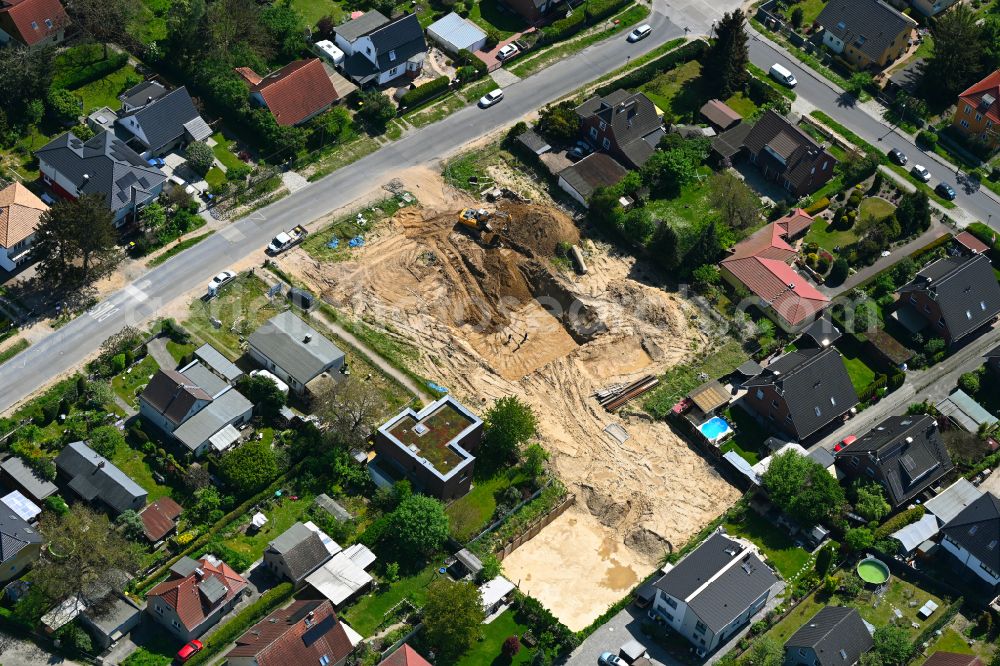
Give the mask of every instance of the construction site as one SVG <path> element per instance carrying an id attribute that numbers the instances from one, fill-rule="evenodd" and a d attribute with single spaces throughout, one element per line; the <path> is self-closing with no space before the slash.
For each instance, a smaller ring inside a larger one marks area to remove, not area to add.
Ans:
<path id="1" fill-rule="evenodd" d="M 480 414 L 497 398 L 514 393 L 529 403 L 538 415 L 541 444 L 551 453 L 551 467 L 577 498 L 577 504 L 503 561 L 506 576 L 545 604 L 573 630 L 583 628 L 658 566 L 660 559 L 739 499 L 739 493 L 667 426 L 641 413 L 642 396 L 664 370 L 687 359 L 708 341 L 698 325 L 698 310 L 681 296 L 665 289 L 655 270 L 608 243 L 582 236 L 577 223 L 541 193 L 489 201 L 448 186 L 438 174 L 422 169 L 403 173 L 399 178 L 420 204 L 403 208 L 368 234 L 364 244 L 339 261 L 318 261 L 300 247 L 280 258 L 281 268 L 303 282 L 334 307 L 365 322 L 416 351 L 411 370 L 443 386 Z M 318 234 L 332 219 L 309 225 Z M 554 258 L 574 246 L 568 261 Z"/>

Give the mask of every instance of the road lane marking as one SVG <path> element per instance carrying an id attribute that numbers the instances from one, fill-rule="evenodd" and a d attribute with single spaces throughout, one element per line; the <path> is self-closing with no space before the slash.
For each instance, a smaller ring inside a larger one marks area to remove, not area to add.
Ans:
<path id="1" fill-rule="evenodd" d="M 231 243 L 236 243 L 245 239 L 246 235 L 233 225 L 230 225 L 224 228 L 218 233 Z"/>
<path id="2" fill-rule="evenodd" d="M 126 293 L 137 301 L 141 303 L 146 301 L 149 297 L 147 293 L 141 289 L 136 285 L 130 285 L 125 288 Z"/>
<path id="3" fill-rule="evenodd" d="M 102 323 L 121 309 L 108 301 L 104 302 L 99 304 L 87 311 L 87 314 L 97 321 Z"/>

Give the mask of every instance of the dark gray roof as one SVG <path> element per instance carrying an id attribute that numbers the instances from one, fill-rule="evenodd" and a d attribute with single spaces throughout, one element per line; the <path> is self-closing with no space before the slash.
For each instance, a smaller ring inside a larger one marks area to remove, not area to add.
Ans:
<path id="1" fill-rule="evenodd" d="M 616 184 L 627 174 L 627 170 L 613 158 L 605 153 L 595 152 L 561 171 L 558 176 L 563 179 L 585 199 L 589 199 L 595 190 L 602 187 L 608 187 Z"/>
<path id="2" fill-rule="evenodd" d="M 220 395 L 178 427 L 173 433 L 174 437 L 193 452 L 227 425 L 236 421 L 253 409 L 253 404 L 236 389 L 231 388 Z"/>
<path id="3" fill-rule="evenodd" d="M 911 416 L 890 416 L 867 433 L 836 454 L 837 461 L 860 457 L 865 461 L 871 462 L 880 470 L 890 504 L 895 507 L 904 505 L 951 470 L 953 466 L 934 419 L 927 415 Z"/>
<path id="4" fill-rule="evenodd" d="M 755 125 L 748 123 L 741 123 L 723 132 L 712 139 L 712 149 L 719 155 L 724 158 L 732 158 L 743 149 L 745 140 Z"/>
<path id="5" fill-rule="evenodd" d="M 304 385 L 327 369 L 340 363 L 344 358 L 344 353 L 330 341 L 290 311 L 286 311 L 273 317 L 257 329 L 249 338 L 248 343 L 291 377 Z"/>
<path id="6" fill-rule="evenodd" d="M 859 661 L 861 656 L 872 648 L 873 644 L 872 634 L 856 609 L 837 606 L 827 606 L 822 609 L 788 639 L 785 644 L 786 650 L 796 648 L 811 648 L 816 652 L 819 666 L 852 666 Z"/>
<path id="7" fill-rule="evenodd" d="M 547 141 L 534 131 L 529 129 L 520 134 L 517 138 L 519 142 L 536 155 L 540 155 L 546 152 L 551 148 Z"/>
<path id="8" fill-rule="evenodd" d="M 941 529 L 946 537 L 967 550 L 996 575 L 1000 575 L 1000 499 L 988 491 L 972 503 Z"/>
<path id="9" fill-rule="evenodd" d="M 187 556 L 183 556 L 173 565 L 168 570 L 177 577 L 181 578 L 185 578 L 195 571 L 200 566 L 199 562 Z"/>
<path id="10" fill-rule="evenodd" d="M 0 562 L 5 563 L 14 557 L 26 547 L 33 544 L 42 544 L 42 539 L 38 532 L 6 506 L 1 506 L 0 511 Z"/>
<path id="11" fill-rule="evenodd" d="M 119 96 L 119 100 L 125 105 L 133 107 L 141 106 L 159 99 L 167 94 L 166 88 L 158 82 L 152 81 L 145 81 L 130 88 Z"/>
<path id="12" fill-rule="evenodd" d="M 824 315 L 819 318 L 802 330 L 802 335 L 808 337 L 817 347 L 821 347 L 830 345 L 837 341 L 842 335 L 841 331 L 832 322 L 828 315 Z"/>
<path id="13" fill-rule="evenodd" d="M 304 578 L 330 559 L 331 555 L 319 534 L 315 531 L 308 528 L 302 522 L 297 522 L 269 544 L 268 551 L 281 556 L 285 563 L 293 580 L 297 582 Z"/>
<path id="14" fill-rule="evenodd" d="M 820 171 L 822 162 L 837 162 L 834 158 L 808 135 L 775 111 L 768 109 L 753 126 L 745 136 L 743 144 L 752 154 L 756 155 L 760 164 L 780 173 L 796 187 L 808 184 L 815 175 L 813 170 Z M 781 157 L 783 162 L 777 159 L 766 151 L 765 146 Z"/>
<path id="15" fill-rule="evenodd" d="M 822 446 L 818 446 L 809 452 L 808 457 L 818 464 L 825 468 L 829 467 L 835 463 L 835 459 L 833 455 L 829 450 Z"/>
<path id="16" fill-rule="evenodd" d="M 379 12 L 374 10 L 369 10 L 359 17 L 338 26 L 335 29 L 336 34 L 349 42 L 354 42 L 360 37 L 368 33 L 377 28 L 389 23 L 389 19 Z"/>
<path id="17" fill-rule="evenodd" d="M 745 382 L 744 386 L 752 390 L 756 387 L 773 386 L 786 402 L 795 432 L 800 439 L 807 438 L 858 404 L 859 400 L 838 350 L 831 347 L 821 349 L 805 349 L 791 352 L 772 362 L 762 374 Z"/>
<path id="18" fill-rule="evenodd" d="M 696 549 L 682 559 L 667 573 L 655 582 L 654 586 L 674 598 L 683 600 L 712 577 L 725 565 L 745 550 L 745 545 L 729 539 L 721 533 L 715 533 Z"/>
<path id="19" fill-rule="evenodd" d="M 71 182 L 81 194 L 99 194 L 105 197 L 109 208 L 116 213 L 131 204 L 134 198 L 137 203 L 143 203 L 152 197 L 154 190 L 162 186 L 167 176 L 157 168 L 149 166 L 138 154 L 110 132 L 103 131 L 84 143 L 70 131 L 56 138 L 34 153 Z"/>
<path id="20" fill-rule="evenodd" d="M 130 621 L 142 612 L 140 607 L 124 596 L 115 595 L 114 600 L 107 609 L 101 609 L 100 614 L 90 609 L 84 612 L 92 626 L 96 627 L 104 636 L 109 637 L 124 626 L 130 624 Z"/>
<path id="21" fill-rule="evenodd" d="M 68 444 L 55 459 L 56 469 L 71 479 L 70 485 L 89 499 L 97 498 L 118 513 L 130 508 L 135 500 L 139 498 L 145 499 L 147 492 L 104 457 L 100 456 L 81 441 Z"/>
<path id="22" fill-rule="evenodd" d="M 193 101 L 186 88 L 181 86 L 156 101 L 118 119 L 116 123 L 121 126 L 125 118 L 135 118 L 145 135 L 145 142 L 151 151 L 155 152 L 185 136 L 186 132 L 197 127 L 193 133 L 187 136 L 192 140 L 205 140 L 211 135 L 211 130 L 201 117 L 195 107 Z"/>
<path id="23" fill-rule="evenodd" d="M 23 460 L 15 455 L 3 461 L 0 467 L 9 476 L 34 499 L 40 501 L 55 493 L 58 489 L 54 483 L 42 477 L 34 470 L 27 466 Z"/>
<path id="24" fill-rule="evenodd" d="M 989 259 L 984 255 L 975 254 L 947 257 L 934 262 L 920 271 L 914 279 L 899 290 L 901 294 L 922 291 L 938 304 L 953 342 L 979 329 L 1000 314 L 1000 288 Z"/>
<path id="25" fill-rule="evenodd" d="M 149 382 L 140 396 L 140 400 L 146 403 L 176 426 L 180 425 L 195 403 L 199 401 L 211 401 L 213 396 L 201 388 L 192 380 L 179 372 L 168 368 L 159 370 Z"/>
<path id="26" fill-rule="evenodd" d="M 831 0 L 826 5 L 817 18 L 816 22 L 839 39 L 865 54 L 872 60 L 878 61 L 900 34 L 915 27 L 915 22 L 880 0 Z"/>
<path id="27" fill-rule="evenodd" d="M 212 606 L 225 597 L 228 593 L 228 589 L 217 576 L 209 576 L 201 580 L 197 585 L 200 592 L 205 598 L 208 604 Z"/>
<path id="28" fill-rule="evenodd" d="M 243 372 L 233 363 L 216 349 L 209 344 L 205 344 L 195 350 L 194 356 L 204 363 L 227 381 L 231 383 L 235 381 L 243 375 Z"/>
<path id="29" fill-rule="evenodd" d="M 416 14 L 408 14 L 370 31 L 368 35 L 372 41 L 376 51 L 379 71 L 385 72 L 405 62 L 410 58 L 420 53 L 426 52 L 427 48 L 423 31 Z"/>
<path id="30" fill-rule="evenodd" d="M 650 157 L 658 142 L 663 135 L 662 122 L 652 101 L 640 92 L 634 94 L 619 88 L 604 97 L 596 96 L 589 99 L 576 108 L 576 112 L 583 119 L 595 116 L 608 123 L 621 151 L 635 167 L 641 166 Z"/>

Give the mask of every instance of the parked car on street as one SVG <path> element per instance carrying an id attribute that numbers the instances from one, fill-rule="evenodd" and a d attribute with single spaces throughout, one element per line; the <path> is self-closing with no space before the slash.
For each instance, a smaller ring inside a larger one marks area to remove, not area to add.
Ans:
<path id="1" fill-rule="evenodd" d="M 955 199 L 956 195 L 956 191 L 949 185 L 947 183 L 941 182 L 935 188 L 936 193 L 943 198 L 950 201 Z"/>
<path id="2" fill-rule="evenodd" d="M 482 108 L 487 108 L 499 102 L 503 99 L 504 94 L 501 89 L 496 89 L 484 95 L 479 101 L 479 106 Z"/>
<path id="3" fill-rule="evenodd" d="M 652 29 L 649 24 L 644 24 L 637 27 L 628 34 L 627 41 L 633 43 L 641 40 L 651 34 Z"/>
<path id="4" fill-rule="evenodd" d="M 225 270 L 214 276 L 208 284 L 207 290 L 209 296 L 215 296 L 220 288 L 234 279 L 237 274 L 233 271 L 229 270 Z"/>
<path id="5" fill-rule="evenodd" d="M 892 161 L 898 165 L 906 165 L 908 161 L 907 155 L 901 151 L 897 149 L 893 149 L 889 151 L 888 155 L 891 161 Z"/>
<path id="6" fill-rule="evenodd" d="M 497 59 L 502 62 L 509 59 L 515 55 L 519 50 L 516 44 L 511 43 L 506 45 L 499 50 L 497 54 Z"/>
<path id="7" fill-rule="evenodd" d="M 916 177 L 923 182 L 929 182 L 931 178 L 931 174 L 924 166 L 917 164 L 911 170 L 912 174 Z"/>
<path id="8" fill-rule="evenodd" d="M 795 87 L 797 84 L 797 80 L 790 70 L 780 64 L 774 63 L 769 70 L 769 75 L 777 81 L 790 87 Z"/>

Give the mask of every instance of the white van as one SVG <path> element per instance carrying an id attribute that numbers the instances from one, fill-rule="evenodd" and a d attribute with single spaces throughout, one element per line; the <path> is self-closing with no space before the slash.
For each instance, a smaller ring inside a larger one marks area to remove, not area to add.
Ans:
<path id="1" fill-rule="evenodd" d="M 769 71 L 770 76 L 781 83 L 793 88 L 797 85 L 797 81 L 793 74 L 788 69 L 778 63 L 772 65 Z"/>

